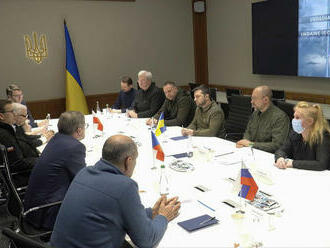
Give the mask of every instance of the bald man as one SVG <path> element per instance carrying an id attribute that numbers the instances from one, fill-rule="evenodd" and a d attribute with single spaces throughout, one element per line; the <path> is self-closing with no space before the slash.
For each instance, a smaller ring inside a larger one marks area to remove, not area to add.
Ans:
<path id="1" fill-rule="evenodd" d="M 262 150 L 273 153 L 278 149 L 279 149 L 288 136 L 289 128 L 289 117 L 281 110 L 277 107 L 273 105 L 272 100 L 272 93 L 271 89 L 267 86 L 259 86 L 253 90 L 251 101 L 252 107 L 255 109 L 249 120 L 243 139 L 235 143 L 237 148 L 250 146 Z"/>
<path id="2" fill-rule="evenodd" d="M 140 200 L 137 183 L 130 178 L 134 171 L 138 154 L 136 145 L 132 139 L 126 136 L 120 135 L 111 136 L 105 143 L 102 152 L 102 158 L 93 166 L 86 167 L 75 177 L 68 190 L 59 212 L 51 238 L 51 244 L 55 247 L 77 248 L 82 247 L 96 248 L 123 247 L 125 235 L 128 234 L 136 246 L 141 247 L 153 247 L 157 245 L 163 236 L 166 230 L 168 222 L 175 218 L 178 214 L 180 204 L 177 197 L 167 200 L 166 197 L 161 197 L 152 208 L 145 209 Z"/>

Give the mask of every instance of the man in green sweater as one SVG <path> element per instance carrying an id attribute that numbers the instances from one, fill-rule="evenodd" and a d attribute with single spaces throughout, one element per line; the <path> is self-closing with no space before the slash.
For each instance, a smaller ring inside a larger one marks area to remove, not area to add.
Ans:
<path id="1" fill-rule="evenodd" d="M 161 113 L 164 112 L 164 120 L 165 126 L 183 126 L 185 127 L 189 125 L 192 120 L 194 116 L 196 106 L 193 100 L 190 95 L 190 93 L 182 89 L 177 87 L 175 83 L 170 81 L 166 81 L 163 86 L 163 90 L 165 94 L 166 98 L 161 108 L 153 117 L 154 124 L 157 124 L 159 118 Z M 147 120 L 147 124 L 151 126 L 152 120 L 151 118 Z"/>
<path id="2" fill-rule="evenodd" d="M 237 148 L 251 146 L 258 149 L 273 153 L 278 149 L 279 149 L 288 136 L 289 128 L 289 119 L 286 113 L 285 113 L 277 107 L 273 105 L 272 100 L 272 93 L 271 89 L 267 86 L 259 86 L 253 90 L 251 99 L 251 103 L 254 109 L 255 110 L 251 116 L 246 129 L 243 139 L 238 141 L 236 144 Z"/>
<path id="3" fill-rule="evenodd" d="M 190 125 L 186 128 L 182 128 L 182 135 L 204 136 L 215 137 L 219 137 L 223 138 L 225 136 L 224 123 L 224 114 L 221 108 L 217 104 L 216 102 L 211 100 L 210 95 L 210 91 L 208 87 L 203 85 L 194 89 L 194 99 L 197 106 L 195 113 L 194 118 Z"/>

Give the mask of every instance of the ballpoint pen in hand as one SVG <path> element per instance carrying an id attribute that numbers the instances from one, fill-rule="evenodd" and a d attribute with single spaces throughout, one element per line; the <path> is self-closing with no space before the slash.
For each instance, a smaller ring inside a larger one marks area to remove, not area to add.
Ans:
<path id="1" fill-rule="evenodd" d="M 199 225 L 203 225 L 209 222 L 210 221 L 214 220 L 215 218 L 216 217 L 211 217 L 199 223 Z"/>

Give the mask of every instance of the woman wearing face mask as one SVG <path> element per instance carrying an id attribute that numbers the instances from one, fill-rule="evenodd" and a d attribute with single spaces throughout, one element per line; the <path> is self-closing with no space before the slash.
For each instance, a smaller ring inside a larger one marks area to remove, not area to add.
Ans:
<path id="1" fill-rule="evenodd" d="M 275 166 L 282 169 L 291 168 L 291 167 L 295 168 L 318 171 L 330 169 L 330 130 L 328 122 L 324 117 L 321 108 L 318 104 L 311 105 L 306 102 L 299 102 L 295 107 L 294 118 L 292 121 L 292 130 L 283 146 L 279 150 L 275 152 Z"/>

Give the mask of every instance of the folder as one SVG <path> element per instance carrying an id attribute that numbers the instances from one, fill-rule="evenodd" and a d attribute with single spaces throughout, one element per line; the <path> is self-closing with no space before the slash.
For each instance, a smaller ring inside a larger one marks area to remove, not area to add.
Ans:
<path id="1" fill-rule="evenodd" d="M 171 139 L 175 141 L 186 139 L 189 137 L 186 136 L 178 136 L 170 138 Z"/>
<path id="2" fill-rule="evenodd" d="M 188 157 L 188 154 L 186 153 L 178 153 L 180 154 L 176 154 L 170 155 L 178 159 L 179 158 Z"/>
<path id="3" fill-rule="evenodd" d="M 210 218 L 213 218 L 209 215 L 204 215 L 197 217 L 180 222 L 176 223 L 186 230 L 190 232 L 206 227 L 212 225 L 216 224 L 219 222 L 216 218 L 212 219 Z"/>

